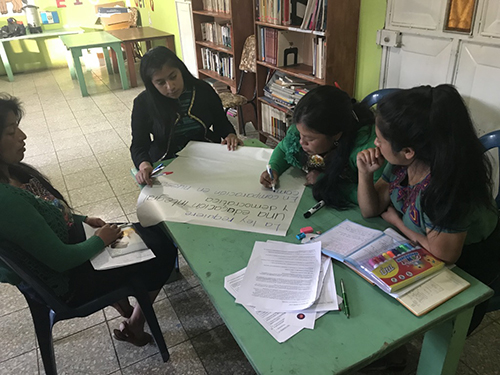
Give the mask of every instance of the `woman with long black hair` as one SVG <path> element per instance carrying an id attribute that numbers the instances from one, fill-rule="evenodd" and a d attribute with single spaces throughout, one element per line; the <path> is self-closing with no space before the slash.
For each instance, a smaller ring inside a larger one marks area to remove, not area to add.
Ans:
<path id="1" fill-rule="evenodd" d="M 467 109 L 458 91 L 450 85 L 440 85 L 436 87 L 424 86 L 396 92 L 385 97 L 379 102 L 376 123 L 376 147 L 360 152 L 357 158 L 359 174 L 358 199 L 363 217 L 380 216 L 396 227 L 408 238 L 419 243 L 434 255 L 448 263 L 454 263 L 492 288 L 498 287 L 500 274 L 500 228 L 498 224 L 498 211 L 492 196 L 492 166 L 477 136 Z M 478 325 L 485 313 L 487 304 L 477 306 L 470 328 L 470 332 Z M 381 180 L 374 184 L 372 176 L 387 161 Z"/>
<path id="2" fill-rule="evenodd" d="M 134 99 L 132 115 L 132 141 L 130 149 L 133 161 L 138 170 L 136 177 L 138 184 L 152 184 L 151 173 L 153 169 L 152 164 L 157 161 L 174 157 L 189 141 L 203 141 L 227 144 L 229 151 L 234 149 L 243 142 L 236 136 L 234 128 L 227 118 L 218 95 L 209 84 L 192 76 L 183 62 L 171 51 L 165 47 L 161 46 L 148 51 L 141 60 L 140 74 L 146 89 Z"/>

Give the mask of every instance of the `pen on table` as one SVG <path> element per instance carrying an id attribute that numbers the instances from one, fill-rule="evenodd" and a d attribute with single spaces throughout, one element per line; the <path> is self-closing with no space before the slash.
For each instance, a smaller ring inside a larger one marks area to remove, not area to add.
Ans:
<path id="1" fill-rule="evenodd" d="M 271 166 L 270 164 L 267 164 L 266 168 L 268 173 L 271 180 L 271 187 L 274 193 L 275 191 L 276 193 L 276 186 L 274 181 L 274 177 Z"/>
<path id="2" fill-rule="evenodd" d="M 345 290 L 343 279 L 341 279 L 340 282 L 341 286 L 341 290 L 344 307 L 344 311 L 347 317 L 348 319 L 350 315 L 349 311 L 349 307 L 348 305 L 347 296 Z"/>
<path id="3" fill-rule="evenodd" d="M 308 218 L 311 216 L 325 205 L 325 201 L 323 200 L 320 201 L 314 205 L 314 206 L 304 213 L 304 217 L 307 218 Z"/>

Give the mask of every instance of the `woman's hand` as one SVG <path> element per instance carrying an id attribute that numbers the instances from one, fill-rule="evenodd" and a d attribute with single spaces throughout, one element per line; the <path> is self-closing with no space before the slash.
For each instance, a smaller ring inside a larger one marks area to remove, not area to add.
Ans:
<path id="1" fill-rule="evenodd" d="M 374 148 L 371 148 L 361 151 L 357 154 L 357 166 L 360 173 L 366 174 L 373 173 L 377 170 L 383 166 L 385 160 L 378 147 Z"/>
<path id="2" fill-rule="evenodd" d="M 115 224 L 111 225 L 109 224 L 105 224 L 105 225 L 96 230 L 95 235 L 101 238 L 106 246 L 107 246 L 114 242 L 123 236 L 121 229 Z"/>
<path id="3" fill-rule="evenodd" d="M 389 206 L 386 211 L 381 214 L 381 216 L 385 221 L 394 226 L 398 228 L 399 228 L 399 225 L 403 223 L 401 217 L 399 213 L 393 206 Z"/>
<path id="4" fill-rule="evenodd" d="M 93 217 L 88 217 L 83 221 L 87 224 L 94 228 L 99 228 L 105 225 L 106 224 L 101 218 Z"/>
<path id="5" fill-rule="evenodd" d="M 260 182 L 263 186 L 267 188 L 271 188 L 272 186 L 273 181 L 276 188 L 278 186 L 279 176 L 276 171 L 272 170 L 273 175 L 274 179 L 272 181 L 268 173 L 267 170 L 263 172 L 262 173 L 260 177 Z"/>
<path id="6" fill-rule="evenodd" d="M 228 151 L 229 150 L 236 150 L 237 146 L 239 145 L 243 145 L 243 141 L 236 136 L 236 134 L 231 133 L 223 140 L 222 140 L 221 144 L 227 144 Z"/>
<path id="7" fill-rule="evenodd" d="M 138 173 L 136 175 L 136 180 L 139 184 L 152 186 L 153 182 L 151 176 L 151 174 L 153 170 L 151 163 L 145 161 L 140 164 Z"/>
<path id="8" fill-rule="evenodd" d="M 312 170 L 306 174 L 306 182 L 305 184 L 306 186 L 315 184 L 321 172 L 317 170 Z"/>

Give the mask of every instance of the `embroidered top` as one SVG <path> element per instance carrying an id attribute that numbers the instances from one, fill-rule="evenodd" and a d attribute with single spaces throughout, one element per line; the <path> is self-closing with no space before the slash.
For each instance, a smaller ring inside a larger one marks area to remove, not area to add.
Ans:
<path id="1" fill-rule="evenodd" d="M 434 227 L 432 222 L 423 210 L 421 203 L 422 196 L 429 185 L 431 178 L 431 174 L 428 174 L 423 180 L 416 184 L 412 185 L 408 185 L 407 167 L 401 166 L 395 166 L 388 163 L 383 172 L 382 178 L 389 183 L 389 190 L 391 201 L 395 209 L 402 214 L 402 220 L 406 227 L 418 233 L 425 234 L 428 228 L 431 229 Z M 467 231 L 467 236 L 464 244 L 469 244 L 479 242 L 486 238 L 492 233 L 496 226 L 498 218 L 494 212 L 485 207 L 481 207 L 476 209 L 469 215 L 461 219 L 460 224 L 452 228 L 436 228 L 434 229 L 447 233 L 457 233 Z"/>
<path id="2" fill-rule="evenodd" d="M 69 206 L 63 201 L 56 198 L 37 178 L 33 177 L 27 182 L 21 185 L 21 189 L 27 190 L 37 197 L 51 203 L 60 210 L 66 223 L 69 228 L 74 224 L 73 214 Z"/>

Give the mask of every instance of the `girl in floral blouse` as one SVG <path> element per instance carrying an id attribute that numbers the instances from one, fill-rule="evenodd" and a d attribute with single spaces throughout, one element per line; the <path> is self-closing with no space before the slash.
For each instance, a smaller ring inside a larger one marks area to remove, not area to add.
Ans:
<path id="1" fill-rule="evenodd" d="M 477 136 L 467 109 L 459 93 L 451 85 L 440 85 L 436 87 L 423 86 L 397 92 L 383 98 L 378 105 L 378 113 L 376 121 L 376 147 L 359 153 L 357 159 L 359 174 L 358 201 L 364 217 L 382 216 L 385 220 L 396 227 L 408 238 L 419 243 L 434 255 L 446 262 L 456 264 L 475 277 L 494 288 L 500 276 L 500 232 L 498 224 L 498 212 L 492 197 L 491 165 Z M 470 331 L 479 323 L 486 309 L 484 304 L 482 312 L 477 307 Z M 384 162 L 388 162 L 381 179 L 374 185 L 372 176 L 375 171 L 381 170 Z"/>

